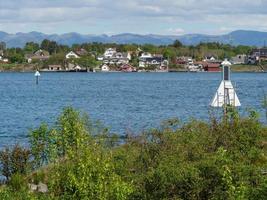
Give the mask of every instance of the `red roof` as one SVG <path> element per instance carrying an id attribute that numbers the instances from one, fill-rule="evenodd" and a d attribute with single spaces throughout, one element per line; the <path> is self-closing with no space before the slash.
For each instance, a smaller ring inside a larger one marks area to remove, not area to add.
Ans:
<path id="1" fill-rule="evenodd" d="M 216 63 L 207 63 L 207 67 L 210 68 L 219 68 L 220 66 L 220 64 Z"/>

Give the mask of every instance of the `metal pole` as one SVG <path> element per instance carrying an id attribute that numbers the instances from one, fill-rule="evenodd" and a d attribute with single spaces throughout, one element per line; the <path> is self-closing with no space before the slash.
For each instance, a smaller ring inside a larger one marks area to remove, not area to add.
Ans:
<path id="1" fill-rule="evenodd" d="M 226 108 L 226 97 L 225 92 L 226 94 L 225 80 L 224 81 L 224 98 L 223 107 L 224 111 L 224 115 L 225 117 L 227 113 Z"/>

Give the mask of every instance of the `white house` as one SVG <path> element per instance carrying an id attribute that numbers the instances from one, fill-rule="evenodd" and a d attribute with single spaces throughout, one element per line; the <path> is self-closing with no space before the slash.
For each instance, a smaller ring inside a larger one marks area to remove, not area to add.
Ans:
<path id="1" fill-rule="evenodd" d="M 0 61 L 7 63 L 9 60 L 8 59 L 3 57 L 3 56 L 0 55 Z"/>
<path id="2" fill-rule="evenodd" d="M 102 72 L 106 72 L 110 71 L 110 69 L 108 65 L 104 64 L 103 66 L 102 64 L 101 70 Z"/>
<path id="3" fill-rule="evenodd" d="M 48 71 L 61 71 L 62 70 L 62 66 L 60 65 L 48 65 Z"/>
<path id="4" fill-rule="evenodd" d="M 80 58 L 75 52 L 71 51 L 67 54 L 66 55 L 66 59 L 75 58 Z"/>
<path id="5" fill-rule="evenodd" d="M 140 68 L 144 68 L 150 66 L 159 67 L 163 66 L 167 67 L 169 64 L 168 60 L 163 58 L 164 57 L 156 57 L 152 56 L 154 57 L 148 57 L 144 58 L 140 57 L 139 60 L 139 66 Z"/>
<path id="6" fill-rule="evenodd" d="M 256 57 L 252 56 L 248 56 L 245 64 L 252 64 L 252 65 L 257 63 L 257 61 L 258 61 Z"/>
<path id="7" fill-rule="evenodd" d="M 247 61 L 247 55 L 243 54 L 239 55 L 234 56 L 236 57 L 232 57 L 231 62 L 233 64 L 245 64 Z"/>
<path id="8" fill-rule="evenodd" d="M 105 54 L 102 62 L 105 64 L 110 65 L 115 65 L 128 64 L 130 59 L 131 59 L 131 55 L 129 53 L 121 52 L 113 52 L 112 49 L 108 49 L 110 50 L 107 50 Z M 112 52 L 112 56 L 111 54 Z"/>
<path id="9" fill-rule="evenodd" d="M 77 64 L 74 68 L 75 71 L 80 71 L 82 68 L 78 65 Z"/>
<path id="10" fill-rule="evenodd" d="M 127 56 L 128 60 L 131 60 L 132 58 L 131 53 L 129 52 L 127 52 Z"/>
<path id="11" fill-rule="evenodd" d="M 106 49 L 106 50 L 104 54 L 104 58 L 109 58 L 113 57 L 114 54 L 116 54 L 116 49 L 110 48 Z"/>
<path id="12" fill-rule="evenodd" d="M 206 58 L 202 61 L 209 62 L 215 62 L 217 60 L 215 56 L 212 55 L 208 55 L 204 57 Z"/>
<path id="13" fill-rule="evenodd" d="M 99 61 L 103 61 L 104 57 L 102 56 L 98 56 L 97 59 Z"/>
<path id="14" fill-rule="evenodd" d="M 25 57 L 26 58 L 28 63 L 30 63 L 34 60 L 44 61 L 49 59 L 50 57 L 50 56 L 49 52 L 45 50 L 40 49 L 36 51 L 32 54 L 26 54 Z"/>
<path id="15" fill-rule="evenodd" d="M 2 61 L 6 63 L 10 61 L 6 58 L 3 58 Z"/>
<path id="16" fill-rule="evenodd" d="M 141 54 L 140 59 L 152 58 L 152 54 L 148 52 L 145 52 Z"/>

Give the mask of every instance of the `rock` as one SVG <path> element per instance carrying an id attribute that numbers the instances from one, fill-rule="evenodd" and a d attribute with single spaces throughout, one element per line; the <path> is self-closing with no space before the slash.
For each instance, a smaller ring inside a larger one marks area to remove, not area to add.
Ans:
<path id="1" fill-rule="evenodd" d="M 41 193 L 47 193 L 48 191 L 48 189 L 47 185 L 40 182 L 37 187 L 37 191 Z"/>
<path id="2" fill-rule="evenodd" d="M 37 185 L 35 184 L 28 184 L 28 186 L 31 192 L 35 192 L 37 189 Z"/>

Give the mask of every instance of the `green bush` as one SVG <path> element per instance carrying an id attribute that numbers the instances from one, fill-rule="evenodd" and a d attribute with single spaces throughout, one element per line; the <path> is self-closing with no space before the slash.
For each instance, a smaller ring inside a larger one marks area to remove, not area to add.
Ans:
<path id="1" fill-rule="evenodd" d="M 97 125 L 91 122 L 88 118 L 72 108 L 66 108 L 58 119 L 55 125 L 50 128 L 46 125 L 41 125 L 38 129 L 31 131 L 31 149 L 32 155 L 35 160 L 35 167 L 43 166 L 25 178 L 24 174 L 27 174 L 26 160 L 20 155 L 28 155 L 26 150 L 21 149 L 13 150 L 7 148 L 1 152 L 2 172 L 8 177 L 15 174 L 10 180 L 10 184 L 0 190 L 0 199 L 19 199 L 16 192 L 10 192 L 16 190 L 21 190 L 22 199 L 74 199 L 126 199 L 133 200 L 140 199 L 144 200 L 157 199 L 187 199 L 200 200 L 213 199 L 224 200 L 266 199 L 267 189 L 267 126 L 261 123 L 255 111 L 249 111 L 248 117 L 241 118 L 235 110 L 228 108 L 228 114 L 220 120 L 213 118 L 208 122 L 193 120 L 183 124 L 178 119 L 171 119 L 163 122 L 160 129 L 153 129 L 137 136 L 127 136 L 124 142 L 118 142 L 118 136 L 109 134 L 108 129 L 96 129 Z M 40 181 L 49 184 L 49 193 L 43 196 L 37 193 L 31 194 L 23 187 L 23 180 L 32 180 L 36 183 Z"/>
<path id="2" fill-rule="evenodd" d="M 132 193 L 132 186 L 128 183 L 124 182 L 120 176 L 116 174 L 114 166 L 113 166 L 111 154 L 102 151 L 100 147 L 96 144 L 91 144 L 90 147 L 81 148 L 79 152 L 73 152 L 73 154 L 70 153 L 64 161 L 57 163 L 50 178 L 51 182 L 50 183 L 52 189 L 55 193 L 54 196 L 59 196 L 66 199 L 102 199 L 116 199 L 120 200 L 125 199 Z M 62 162 L 64 163 L 62 166 Z"/>
<path id="3" fill-rule="evenodd" d="M 27 190 L 27 184 L 25 178 L 25 177 L 20 174 L 13 174 L 11 177 L 10 181 L 8 182 L 8 186 L 14 191 L 20 191 Z"/>
<path id="4" fill-rule="evenodd" d="M 30 157 L 30 150 L 26 148 L 22 147 L 18 145 L 16 145 L 12 148 L 6 147 L 6 148 L 0 151 L 0 159 L 2 175 L 6 177 L 7 180 L 9 180 L 11 175 L 19 173 L 20 174 L 25 174 L 28 172 L 29 172 L 31 166 Z"/>

